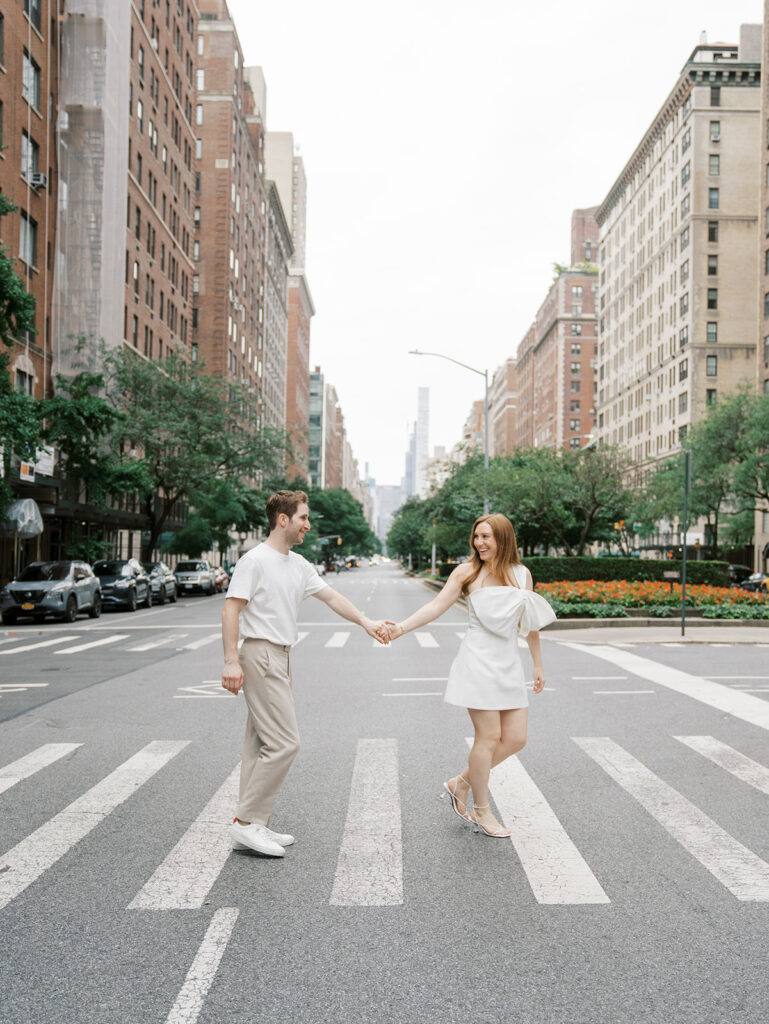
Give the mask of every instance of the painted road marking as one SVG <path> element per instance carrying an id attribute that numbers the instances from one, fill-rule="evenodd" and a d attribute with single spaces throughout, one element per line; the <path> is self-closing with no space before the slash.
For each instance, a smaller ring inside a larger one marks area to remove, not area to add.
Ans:
<path id="1" fill-rule="evenodd" d="M 0 793 L 4 792 L 19 782 L 25 779 L 70 753 L 83 744 L 77 743 L 50 743 L 42 746 L 0 769 Z"/>
<path id="2" fill-rule="evenodd" d="M 399 697 L 422 696 L 443 696 L 443 691 L 424 691 L 420 692 L 389 692 L 381 694 L 384 697 Z"/>
<path id="3" fill-rule="evenodd" d="M 769 729 L 769 703 L 762 699 L 733 689 L 703 677 L 694 675 L 624 650 L 602 645 L 591 646 L 575 643 L 566 643 L 562 645 L 579 652 L 601 658 L 645 680 L 663 686 L 764 729 Z"/>
<path id="4" fill-rule="evenodd" d="M 769 901 L 769 865 L 727 833 L 686 798 L 659 778 L 644 765 L 608 737 L 574 738 L 574 742 L 637 801 L 669 834 L 738 899 L 744 901 Z"/>
<path id="5" fill-rule="evenodd" d="M 172 758 L 188 745 L 189 741 L 153 741 L 0 858 L 0 910 L 14 899 L 107 817 L 113 810 L 131 796 Z"/>
<path id="6" fill-rule="evenodd" d="M 400 797 L 398 781 L 398 744 L 396 739 L 359 739 L 357 746 L 347 815 L 330 902 L 333 906 L 398 906 L 404 901 Z"/>
<path id="7" fill-rule="evenodd" d="M 435 648 L 439 647 L 438 642 L 430 632 L 417 631 L 414 635 L 420 647 L 425 648 Z"/>
<path id="8" fill-rule="evenodd" d="M 228 777 L 130 904 L 127 909 L 196 909 L 201 907 L 230 855 L 232 848 L 230 831 L 226 824 L 231 818 L 237 802 L 240 770 L 239 764 Z"/>
<path id="9" fill-rule="evenodd" d="M 391 682 L 424 682 L 447 681 L 448 677 L 394 677 Z"/>
<path id="10" fill-rule="evenodd" d="M 6 650 L 0 651 L 0 656 L 20 653 L 52 646 L 58 644 L 76 640 L 78 636 L 72 635 L 65 635 L 34 643 Z"/>
<path id="11" fill-rule="evenodd" d="M 656 692 L 652 690 L 597 690 L 592 692 L 595 694 L 602 695 L 632 694 L 652 694 Z"/>
<path id="12" fill-rule="evenodd" d="M 128 634 L 117 634 L 96 640 L 62 649 L 56 652 L 58 654 L 72 654 L 79 653 L 86 650 L 107 645 L 129 638 Z"/>
<path id="13" fill-rule="evenodd" d="M 220 908 L 214 915 L 186 977 L 185 981 L 167 1018 L 165 1024 L 195 1024 L 198 1018 L 234 928 L 239 912 L 238 908 Z"/>
<path id="14" fill-rule="evenodd" d="M 227 699 L 233 696 L 237 696 L 228 691 L 222 686 L 221 679 L 215 680 L 208 680 L 198 685 L 194 685 L 179 687 L 179 692 L 173 695 L 175 699 L 196 698 L 222 698 Z"/>
<path id="15" fill-rule="evenodd" d="M 167 644 L 186 638 L 187 633 L 179 633 L 164 636 L 159 639 L 146 642 L 136 646 L 126 647 L 125 650 L 129 652 L 141 652 L 156 648 L 161 646 Z"/>
<path id="16" fill-rule="evenodd" d="M 324 646 L 328 648 L 343 648 L 347 642 L 351 634 L 347 631 L 342 631 L 338 632 L 334 632 Z M 379 642 L 375 641 L 373 642 L 377 643 Z"/>
<path id="17" fill-rule="evenodd" d="M 675 736 L 676 739 L 704 756 L 734 776 L 758 790 L 769 795 L 769 769 L 763 765 L 711 736 Z"/>
<path id="18" fill-rule="evenodd" d="M 308 632 L 304 631 L 299 631 L 296 642 L 293 646 L 296 646 L 304 640 L 309 634 Z"/>
<path id="19" fill-rule="evenodd" d="M 16 684 L 0 684 L 0 697 L 4 694 L 16 692 L 23 692 L 29 689 L 36 688 L 45 688 L 50 684 L 46 683 L 18 683 Z"/>
<path id="20" fill-rule="evenodd" d="M 219 631 L 185 645 L 180 650 L 196 650 L 213 642 L 221 639 L 221 631 Z"/>
<path id="21" fill-rule="evenodd" d="M 547 905 L 608 904 L 610 900 L 561 824 L 547 801 L 516 756 L 512 756 L 491 771 L 489 787 L 506 827 L 512 830 L 511 839 L 538 902 Z M 473 738 L 467 738 L 467 745 L 472 748 Z"/>

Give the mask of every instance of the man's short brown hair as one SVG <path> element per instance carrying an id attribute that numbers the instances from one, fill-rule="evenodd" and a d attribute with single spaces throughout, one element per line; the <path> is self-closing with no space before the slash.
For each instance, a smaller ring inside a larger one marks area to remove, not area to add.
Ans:
<path id="1" fill-rule="evenodd" d="M 295 514 L 299 505 L 303 503 L 308 504 L 308 495 L 302 491 L 281 490 L 272 494 L 266 503 L 266 510 L 270 531 L 275 528 L 280 514 L 286 514 L 290 520 Z"/>

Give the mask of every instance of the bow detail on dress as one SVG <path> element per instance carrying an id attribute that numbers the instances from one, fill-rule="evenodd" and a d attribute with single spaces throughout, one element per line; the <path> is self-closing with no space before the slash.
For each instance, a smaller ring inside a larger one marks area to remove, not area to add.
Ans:
<path id="1" fill-rule="evenodd" d="M 531 631 L 540 629 L 556 620 L 556 616 L 551 606 L 544 598 L 530 590 L 511 587 L 494 587 L 476 590 L 472 593 L 473 607 L 481 625 L 490 632 L 504 638 L 512 637 L 516 630 L 521 636 L 525 636 Z"/>

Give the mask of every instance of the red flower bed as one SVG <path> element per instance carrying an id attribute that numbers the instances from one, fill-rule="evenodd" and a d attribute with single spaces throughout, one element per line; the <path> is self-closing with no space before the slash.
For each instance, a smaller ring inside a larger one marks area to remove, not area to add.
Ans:
<path id="1" fill-rule="evenodd" d="M 668 583 L 656 581 L 565 581 L 537 584 L 535 590 L 546 598 L 571 604 L 577 603 L 596 604 L 615 604 L 630 608 L 638 608 L 652 606 L 675 606 L 681 603 L 681 584 L 674 584 L 672 590 Z M 761 605 L 769 603 L 769 596 L 734 588 L 726 588 L 700 584 L 693 584 L 686 587 L 686 602 L 688 606 L 697 607 L 745 604 Z"/>

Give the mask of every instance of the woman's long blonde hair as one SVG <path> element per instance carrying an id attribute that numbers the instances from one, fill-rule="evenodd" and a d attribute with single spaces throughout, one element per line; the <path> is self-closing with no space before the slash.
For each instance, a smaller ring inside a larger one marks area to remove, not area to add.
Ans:
<path id="1" fill-rule="evenodd" d="M 489 573 L 502 580 L 505 586 L 518 586 L 510 567 L 521 564 L 514 528 L 506 516 L 499 513 L 490 513 L 477 518 L 473 525 L 469 540 L 471 552 L 470 563 L 473 569 L 463 582 L 461 589 L 463 595 L 467 594 L 470 586 L 478 577 L 484 565 L 488 565 Z M 484 563 L 474 545 L 474 537 L 478 525 L 485 522 L 489 524 L 497 545 L 496 555 L 490 563 Z"/>

